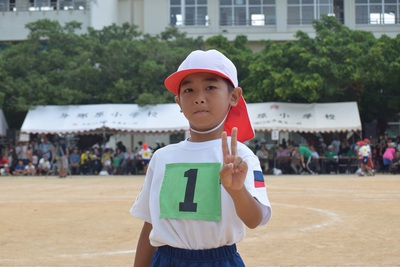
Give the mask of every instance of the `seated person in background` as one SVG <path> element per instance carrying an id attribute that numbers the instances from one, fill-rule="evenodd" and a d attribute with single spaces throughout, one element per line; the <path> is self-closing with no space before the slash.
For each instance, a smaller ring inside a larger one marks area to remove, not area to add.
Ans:
<path id="1" fill-rule="evenodd" d="M 0 155 L 0 168 L 4 168 L 5 164 L 6 165 L 8 166 L 9 164 L 9 162 L 6 156 L 5 158 L 1 153 Z"/>
<path id="2" fill-rule="evenodd" d="M 333 145 L 329 145 L 327 151 L 325 151 L 324 156 L 324 163 L 326 167 L 326 171 L 329 175 L 331 172 L 338 173 L 338 154 L 334 151 L 334 147 Z"/>
<path id="3" fill-rule="evenodd" d="M 87 175 L 91 174 L 91 158 L 92 156 L 89 150 L 85 150 L 81 155 L 80 160 L 80 170 L 82 174 Z"/>
<path id="4" fill-rule="evenodd" d="M 258 157 L 260 162 L 261 168 L 264 174 L 267 174 L 269 169 L 269 155 L 267 150 L 266 149 L 265 144 L 263 144 L 259 147 L 261 148 L 256 152 L 256 156 Z"/>
<path id="5" fill-rule="evenodd" d="M 286 174 L 289 173 L 290 163 L 291 159 L 290 156 L 290 152 L 286 147 L 281 144 L 278 146 L 278 150 L 276 150 L 277 168 L 278 168 L 283 171 L 282 172 Z"/>
<path id="6" fill-rule="evenodd" d="M 113 173 L 118 175 L 123 174 L 123 170 L 122 165 L 125 159 L 125 155 L 123 151 L 119 148 L 117 148 L 113 156 L 112 154 L 113 169 Z"/>
<path id="7" fill-rule="evenodd" d="M 95 147 L 93 148 L 93 152 L 91 155 L 91 166 L 92 174 L 97 175 L 99 174 L 103 167 L 102 162 L 102 154 L 99 149 L 100 148 Z"/>
<path id="8" fill-rule="evenodd" d="M 340 149 L 338 155 L 342 156 L 346 156 L 347 153 L 351 150 L 350 145 L 347 139 L 343 138 L 343 140 L 341 142 Z"/>
<path id="9" fill-rule="evenodd" d="M 347 157 L 352 157 L 357 159 L 357 155 L 354 149 L 349 149 L 345 155 Z"/>
<path id="10" fill-rule="evenodd" d="M 20 159 L 17 164 L 14 168 L 13 174 L 16 175 L 25 175 L 26 173 L 25 166 L 22 159 Z"/>
<path id="11" fill-rule="evenodd" d="M 130 149 L 128 151 L 124 153 L 124 160 L 123 160 L 121 168 L 124 175 L 131 174 L 136 174 L 135 160 L 135 156 L 133 151 L 134 150 Z"/>
<path id="12" fill-rule="evenodd" d="M 383 155 L 383 164 L 385 167 L 384 169 L 388 171 L 389 172 L 391 172 L 393 168 L 393 160 L 395 159 L 396 153 L 396 144 L 392 142 L 389 142 L 389 144 L 385 151 Z"/>
<path id="13" fill-rule="evenodd" d="M 291 161 L 290 165 L 292 169 L 294 174 L 300 174 L 302 170 L 302 168 L 300 160 L 300 156 L 298 152 L 294 149 L 293 149 L 291 153 Z"/>
<path id="14" fill-rule="evenodd" d="M 311 164 L 317 173 L 321 173 L 321 170 L 320 157 L 318 153 L 315 149 L 314 145 L 310 145 L 309 148 L 312 154 L 312 159 Z"/>
<path id="15" fill-rule="evenodd" d="M 81 157 L 79 153 L 77 148 L 74 148 L 70 154 L 69 157 L 69 167 L 71 175 L 79 175 L 80 173 L 80 163 Z"/>
<path id="16" fill-rule="evenodd" d="M 38 173 L 39 175 L 46 174 L 50 171 L 51 167 L 51 164 L 47 155 L 46 155 L 39 160 L 38 169 Z"/>
<path id="17" fill-rule="evenodd" d="M 39 158 L 36 152 L 33 152 L 32 155 L 31 159 L 32 158 L 31 162 L 32 160 L 32 164 L 35 166 L 36 169 L 38 167 L 39 159 Z"/>
<path id="18" fill-rule="evenodd" d="M 393 165 L 392 163 L 391 173 L 394 174 L 400 173 L 400 151 L 397 151 L 392 161 Z"/>
<path id="19" fill-rule="evenodd" d="M 107 147 L 104 151 L 103 155 L 102 153 L 101 162 L 102 170 L 107 171 L 109 175 L 113 173 L 113 169 L 112 164 L 113 159 L 111 153 L 112 155 L 112 150 L 108 148 Z"/>
<path id="20" fill-rule="evenodd" d="M 9 164 L 4 164 L 3 167 L 0 168 L 0 175 L 3 176 L 12 176 L 11 170 Z"/>
<path id="21" fill-rule="evenodd" d="M 28 161 L 28 163 L 25 167 L 26 175 L 31 176 L 36 175 L 36 168 L 31 161 Z"/>

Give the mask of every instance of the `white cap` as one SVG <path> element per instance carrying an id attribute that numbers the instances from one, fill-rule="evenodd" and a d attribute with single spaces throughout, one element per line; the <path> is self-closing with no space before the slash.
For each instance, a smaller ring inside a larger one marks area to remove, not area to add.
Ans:
<path id="1" fill-rule="evenodd" d="M 234 87 L 238 87 L 237 71 L 235 65 L 225 56 L 220 52 L 216 50 L 212 50 L 204 51 L 200 50 L 196 50 L 191 52 L 178 68 L 177 72 L 174 73 L 168 77 L 165 81 L 165 85 L 167 89 L 176 95 L 179 95 L 179 90 L 180 84 L 183 79 L 190 74 L 195 73 L 202 72 L 213 73 L 227 79 L 231 82 Z"/>

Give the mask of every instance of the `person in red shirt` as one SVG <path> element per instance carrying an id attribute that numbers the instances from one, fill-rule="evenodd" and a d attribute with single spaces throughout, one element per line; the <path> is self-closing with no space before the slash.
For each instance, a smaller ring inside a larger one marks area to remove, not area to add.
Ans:
<path id="1" fill-rule="evenodd" d="M 11 173 L 8 159 L 1 154 L 0 155 L 0 175 L 5 176 L 11 175 Z"/>
<path id="2" fill-rule="evenodd" d="M 4 165 L 8 164 L 6 165 L 10 164 L 9 163 L 8 159 L 1 154 L 0 155 L 0 168 L 4 168 Z"/>

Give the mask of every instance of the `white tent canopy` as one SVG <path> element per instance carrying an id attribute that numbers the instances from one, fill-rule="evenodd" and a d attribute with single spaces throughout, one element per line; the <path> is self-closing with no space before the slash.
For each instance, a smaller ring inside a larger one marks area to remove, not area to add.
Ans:
<path id="1" fill-rule="evenodd" d="M 5 136 L 7 135 L 8 125 L 6 119 L 2 110 L 0 108 L 0 136 Z"/>
<path id="2" fill-rule="evenodd" d="M 135 104 L 109 104 L 87 105 L 49 106 L 39 106 L 29 111 L 21 128 L 21 132 L 26 133 L 34 133 L 53 134 L 58 133 L 67 134 L 71 133 L 80 134 L 112 133 L 137 132 L 156 133 L 181 132 L 188 129 L 188 122 L 180 111 L 179 105 L 175 104 L 163 104 L 141 107 Z"/>
<path id="3" fill-rule="evenodd" d="M 307 104 L 287 103 L 271 102 L 269 103 L 254 103 L 248 105 L 249 114 L 255 131 L 267 131 L 276 130 L 284 132 L 306 132 L 313 133 L 340 132 L 361 131 L 362 127 L 357 104 L 356 102 L 351 102 L 331 103 L 321 104 L 317 103 Z"/>
<path id="4" fill-rule="evenodd" d="M 102 133 L 171 133 L 188 131 L 189 125 L 177 104 L 172 104 L 162 104 L 140 107 L 135 104 L 108 104 L 86 105 L 50 106 L 39 106 L 29 111 L 21 128 L 21 133 L 38 133 L 49 134 L 60 133 L 64 134 L 73 133 L 87 134 Z M 267 103 L 254 103 L 248 104 L 248 109 L 255 131 L 269 131 L 276 130 L 286 132 L 310 132 L 314 133 L 331 132 L 340 132 L 361 131 L 361 124 L 357 104 L 353 102 L 318 104 L 303 104 L 271 102 Z"/>

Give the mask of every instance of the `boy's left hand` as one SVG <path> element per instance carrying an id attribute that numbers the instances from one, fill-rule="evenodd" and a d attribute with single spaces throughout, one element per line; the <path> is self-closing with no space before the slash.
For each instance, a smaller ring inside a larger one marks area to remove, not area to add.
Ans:
<path id="1" fill-rule="evenodd" d="M 244 187 L 244 183 L 246 176 L 248 168 L 247 163 L 241 159 L 237 154 L 237 134 L 238 130 L 235 126 L 231 132 L 231 151 L 229 150 L 227 138 L 227 133 L 224 131 L 221 136 L 222 141 L 223 163 L 222 168 L 220 171 L 220 177 L 222 185 L 228 190 L 240 190 Z"/>

